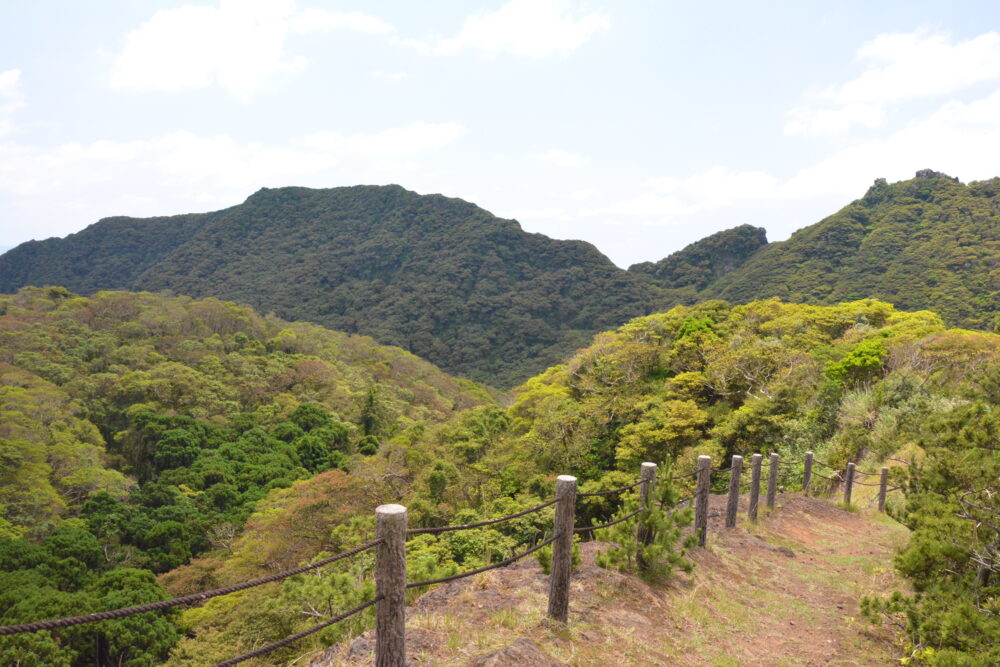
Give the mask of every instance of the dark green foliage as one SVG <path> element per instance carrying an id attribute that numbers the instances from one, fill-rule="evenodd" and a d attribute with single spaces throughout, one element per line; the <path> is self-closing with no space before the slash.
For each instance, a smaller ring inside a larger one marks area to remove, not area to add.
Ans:
<path id="1" fill-rule="evenodd" d="M 693 513 L 690 507 L 673 510 L 660 508 L 660 502 L 669 509 L 678 499 L 670 485 L 664 483 L 651 504 L 633 519 L 596 532 L 595 539 L 613 543 L 597 555 L 596 562 L 601 567 L 636 573 L 650 581 L 662 581 L 670 577 L 676 567 L 690 573 L 696 565 L 685 557 L 688 550 L 697 546 L 697 537 L 692 534 L 682 536 L 683 528 L 690 525 L 693 520 Z M 615 518 L 623 517 L 638 509 L 638 496 L 633 494 L 626 498 Z M 636 535 L 644 536 L 641 540 Z"/>
<path id="2" fill-rule="evenodd" d="M 955 325 L 991 329 L 1000 313 L 1000 286 L 994 267 L 1000 248 L 1000 179 L 966 184 L 926 169 L 914 179 L 890 185 L 880 178 L 866 195 L 825 220 L 797 231 L 788 241 L 767 244 L 763 229 L 744 225 L 709 236 L 656 263 L 642 263 L 621 271 L 586 242 L 554 240 L 523 232 L 515 221 L 498 219 L 472 204 L 436 195 L 420 196 L 397 186 L 362 186 L 324 190 L 300 188 L 263 189 L 238 206 L 214 213 L 149 219 L 109 218 L 67 238 L 26 243 L 0 256 L 0 292 L 28 285 L 60 284 L 83 294 L 114 288 L 165 290 L 196 296 L 210 295 L 241 301 L 283 317 L 312 321 L 408 349 L 449 371 L 508 388 L 586 344 L 593 333 L 653 310 L 715 297 L 742 303 L 776 296 L 790 301 L 827 304 L 876 297 L 908 310 L 933 309 Z M 68 369 L 24 352 L 18 362 L 54 382 L 66 381 Z M 270 351 L 290 350 L 290 340 L 279 336 L 266 342 Z M 236 344 L 250 348 L 258 342 L 245 337 Z"/>
<path id="3" fill-rule="evenodd" d="M 743 225 L 713 234 L 682 249 L 657 262 L 645 262 L 629 266 L 629 272 L 645 276 L 655 284 L 671 290 L 686 289 L 689 297 L 742 266 L 755 252 L 767 245 L 766 230 L 748 225 Z"/>
<path id="4" fill-rule="evenodd" d="M 1000 285 L 995 268 L 1000 249 L 1000 178 L 965 185 L 943 174 L 924 169 L 912 180 L 889 184 L 879 178 L 866 195 L 823 221 L 797 231 L 789 240 L 764 246 L 738 269 L 726 275 L 698 296 L 741 302 L 776 296 L 791 302 L 830 303 L 872 297 L 887 301 L 904 310 L 931 309 L 956 326 L 991 329 L 1000 309 Z"/>
<path id="5" fill-rule="evenodd" d="M 25 243 L 0 257 L 0 293 L 29 285 L 62 285 L 77 293 L 90 294 L 103 289 L 168 290 L 197 297 L 209 295 L 241 302 L 288 319 L 310 320 L 342 331 L 371 335 L 382 343 L 400 346 L 453 372 L 501 386 L 514 385 L 585 344 L 592 334 L 649 310 L 653 300 L 638 278 L 619 269 L 587 242 L 555 240 L 522 231 L 515 221 L 499 219 L 470 203 L 437 195 L 421 196 L 397 186 L 361 186 L 320 190 L 301 188 L 262 189 L 240 205 L 213 213 L 149 219 L 108 218 L 64 239 Z"/>
<path id="6" fill-rule="evenodd" d="M 913 531 L 909 544 L 896 556 L 896 567 L 912 581 L 917 594 L 909 596 L 897 592 L 885 598 L 874 596 L 863 599 L 862 610 L 874 622 L 892 621 L 904 628 L 916 656 L 933 665 L 994 665 L 1000 663 L 1000 570 L 1000 417 L 997 413 L 999 366 L 969 371 L 973 381 L 967 388 L 967 398 L 947 411 L 926 422 L 921 440 L 927 457 L 910 465 L 906 505 L 893 514 Z"/>

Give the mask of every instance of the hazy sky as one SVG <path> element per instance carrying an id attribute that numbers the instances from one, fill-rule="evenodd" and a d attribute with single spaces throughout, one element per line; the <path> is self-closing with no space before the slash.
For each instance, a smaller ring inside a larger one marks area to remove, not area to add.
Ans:
<path id="1" fill-rule="evenodd" d="M 107 215 L 147 216 L 213 210 L 237 204 L 261 187 L 397 183 L 418 192 L 461 197 L 550 237 L 588 239 L 619 265 L 659 258 L 714 231 L 745 223 L 764 226 L 774 241 L 860 197 L 877 176 L 900 181 L 927 167 L 971 181 L 1000 175 L 1000 2 L 987 1 L 717 2 L 523 0 L 368 2 L 289 0 L 194 0 L 190 3 L 135 0 L 4 0 L 0 5 L 0 247 L 75 232 Z"/>

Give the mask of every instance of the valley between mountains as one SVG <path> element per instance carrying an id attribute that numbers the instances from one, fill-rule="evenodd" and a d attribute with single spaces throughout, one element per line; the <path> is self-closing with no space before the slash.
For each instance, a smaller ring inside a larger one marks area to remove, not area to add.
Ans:
<path id="1" fill-rule="evenodd" d="M 168 609 L 0 635 L 0 663 L 16 665 L 212 665 L 267 648 L 247 665 L 368 662 L 375 607 L 329 622 L 376 597 L 375 556 L 362 548 L 376 537 L 375 507 L 404 504 L 411 528 L 432 530 L 515 515 L 513 520 L 456 531 L 412 535 L 405 546 L 408 581 L 436 580 L 503 562 L 554 537 L 554 507 L 548 504 L 560 474 L 579 479 L 576 527 L 618 522 L 580 539 L 567 626 L 545 620 L 548 550 L 462 582 L 408 592 L 410 656 L 427 664 L 514 664 L 524 654 L 537 664 L 868 664 L 995 665 L 1000 659 L 1000 338 L 1000 178 L 967 184 L 928 169 L 899 184 L 879 180 L 856 201 L 778 244 L 745 224 L 709 237 L 659 261 L 620 269 L 587 242 L 551 240 L 460 200 L 387 186 L 264 189 L 225 211 L 151 219 L 107 218 L 70 237 L 25 243 L 0 258 L 0 627 L 145 605 L 265 578 L 349 551 L 352 555 L 289 577 Z M 779 507 L 761 520 L 726 531 L 718 514 L 731 457 L 774 452 L 784 460 Z M 699 457 L 711 457 L 713 513 L 707 549 L 691 544 L 691 513 L 642 510 L 634 485 L 642 462 L 659 466 L 658 504 L 668 507 L 691 494 Z M 885 515 L 872 509 L 872 488 L 861 481 L 851 504 L 839 506 L 843 472 L 853 463 L 870 485 L 884 465 L 894 492 Z M 801 462 L 810 451 L 831 477 L 803 496 Z"/>

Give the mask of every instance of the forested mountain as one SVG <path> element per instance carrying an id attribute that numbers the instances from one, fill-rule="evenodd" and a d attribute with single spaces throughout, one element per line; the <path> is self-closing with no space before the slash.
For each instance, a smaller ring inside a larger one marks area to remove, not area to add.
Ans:
<path id="1" fill-rule="evenodd" d="M 997 585 L 975 587 L 979 556 L 994 548 L 990 531 L 957 516 L 962 492 L 988 490 L 977 502 L 996 511 L 1000 385 L 1000 335 L 949 329 L 930 311 L 906 313 L 873 299 L 830 306 L 787 304 L 774 299 L 739 306 L 713 301 L 638 318 L 594 338 L 590 347 L 523 384 L 506 410 L 470 381 L 456 381 L 404 351 L 309 324 L 283 322 L 225 302 L 117 291 L 81 298 L 59 288 L 28 288 L 0 299 L 0 413 L 0 624 L 25 622 L 141 603 L 267 574 L 361 544 L 373 536 L 373 507 L 394 501 L 408 506 L 413 527 L 471 522 L 523 510 L 550 496 L 555 474 L 576 474 L 584 491 L 608 490 L 632 481 L 639 461 L 652 460 L 677 474 L 690 473 L 699 454 L 710 454 L 719 467 L 731 454 L 773 450 L 792 460 L 808 450 L 835 467 L 854 460 L 869 474 L 889 455 L 911 463 L 892 472 L 906 495 L 890 509 L 915 535 L 896 563 L 921 595 L 867 598 L 868 617 L 900 623 L 912 644 L 935 649 L 947 665 L 963 657 L 995 659 Z M 280 639 L 367 598 L 373 590 L 371 558 L 339 561 L 321 572 L 215 599 L 186 611 L 0 638 L 0 662 L 15 664 L 30 655 L 36 664 L 93 665 L 95 646 L 104 645 L 117 664 L 203 665 Z M 416 536 L 407 545 L 408 572 L 415 579 L 435 578 L 500 560 L 529 546 L 552 522 L 544 512 L 474 531 Z M 370 625 L 370 611 L 272 656 L 275 661 L 295 658 Z M 635 498 L 583 498 L 577 516 L 581 523 L 605 521 Z M 689 494 L 691 480 L 685 477 L 670 490 L 666 474 L 662 492 Z M 781 481 L 794 491 L 795 475 Z"/>
<path id="2" fill-rule="evenodd" d="M 108 218 L 65 238 L 26 243 L 0 256 L 0 292 L 28 285 L 62 285 L 85 295 L 101 289 L 141 289 L 235 300 L 283 317 L 308 320 L 403 347 L 454 373 L 507 388 L 571 354 L 595 333 L 639 314 L 718 297 L 736 303 L 777 296 L 789 301 L 826 304 L 874 296 L 907 309 L 932 308 L 953 325 L 991 329 L 1000 309 L 1000 178 L 966 185 L 937 172 L 923 171 L 916 178 L 890 185 L 881 179 L 861 198 L 823 221 L 800 230 L 787 241 L 768 244 L 762 229 L 744 225 L 712 235 L 660 261 L 619 269 L 587 242 L 555 240 L 524 232 L 515 221 L 499 219 L 470 203 L 437 195 L 420 196 L 397 186 L 362 186 L 322 190 L 286 188 L 259 191 L 242 204 L 219 212 L 146 219 Z"/>
<path id="3" fill-rule="evenodd" d="M 398 345 L 453 372 L 500 386 L 513 385 L 585 344 L 595 331 L 612 326 L 650 309 L 650 294 L 637 278 L 621 270 L 585 241 L 554 241 L 542 235 L 525 233 L 516 222 L 497 218 L 473 204 L 436 195 L 421 196 L 397 186 L 362 186 L 324 190 L 285 188 L 259 191 L 241 205 L 214 213 L 148 219 L 108 218 L 66 238 L 26 243 L 0 257 L 0 293 L 29 285 L 60 285 L 87 295 L 99 289 L 170 290 L 195 297 L 210 296 L 234 300 L 286 318 L 314 321 L 338 330 L 371 335 L 384 344 Z"/>
<path id="4" fill-rule="evenodd" d="M 740 268 L 724 276 L 698 295 L 702 298 L 720 298 L 736 302 L 777 296 L 792 302 L 828 303 L 870 297 L 886 300 L 903 309 L 932 308 L 953 325 L 991 329 L 1000 310 L 1000 177 L 967 185 L 943 174 L 925 169 L 911 180 L 890 184 L 879 178 L 864 196 L 828 218 L 795 233 L 789 240 L 762 247 Z"/>
<path id="5" fill-rule="evenodd" d="M 377 345 L 370 338 L 329 331 L 315 324 L 286 322 L 231 303 L 139 293 L 101 292 L 88 299 L 54 287 L 26 289 L 0 298 L 0 625 L 153 601 L 166 595 L 153 576 L 188 562 L 194 556 L 233 542 L 260 500 L 317 475 L 340 481 L 404 429 L 418 430 L 474 406 L 493 403 L 490 394 L 469 380 L 455 379 L 404 350 Z M 0 639 L 0 665 L 95 665 L 95 646 L 103 644 L 110 664 L 148 665 L 161 662 L 182 633 L 169 613 L 54 633 L 36 633 Z M 294 545 L 287 540 L 274 547 L 294 559 Z M 346 485 L 336 506 L 349 506 Z"/>

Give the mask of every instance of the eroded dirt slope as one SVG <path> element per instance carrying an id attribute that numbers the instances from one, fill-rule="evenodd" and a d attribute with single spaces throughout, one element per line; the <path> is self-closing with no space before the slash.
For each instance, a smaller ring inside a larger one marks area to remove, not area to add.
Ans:
<path id="1" fill-rule="evenodd" d="M 862 594 L 904 585 L 891 572 L 892 551 L 907 538 L 905 529 L 881 514 L 846 512 L 826 500 L 791 494 L 780 497 L 777 509 L 753 526 L 742 513 L 737 529 L 725 530 L 721 524 L 724 497 L 713 497 L 708 548 L 693 551 L 697 567 L 691 575 L 679 574 L 667 585 L 650 586 L 636 578 L 596 567 L 593 556 L 602 544 L 583 544 L 583 565 L 573 577 L 569 628 L 552 628 L 545 619 L 548 579 L 533 560 L 439 587 L 420 598 L 410 610 L 407 624 L 409 661 L 416 665 L 879 665 L 892 664 L 897 652 L 887 631 L 874 632 L 860 616 L 857 603 Z M 314 665 L 372 665 L 370 633 L 315 657 Z"/>

